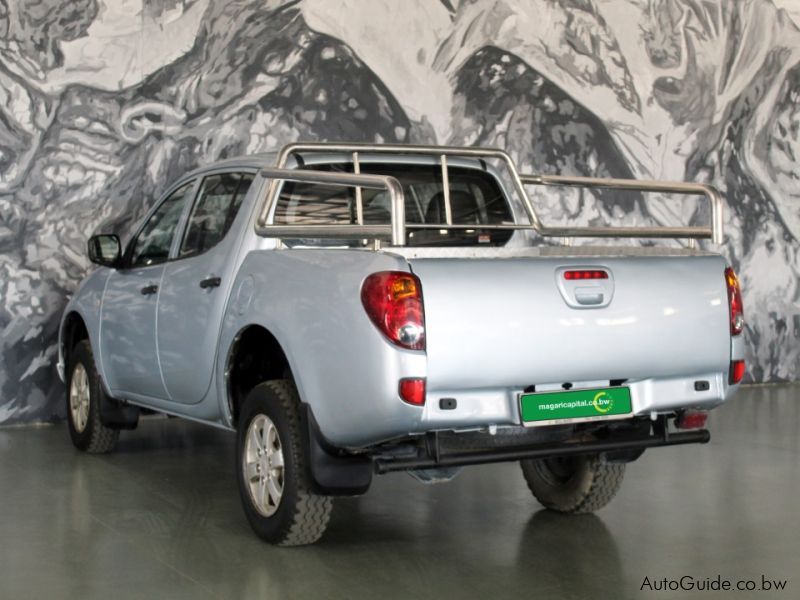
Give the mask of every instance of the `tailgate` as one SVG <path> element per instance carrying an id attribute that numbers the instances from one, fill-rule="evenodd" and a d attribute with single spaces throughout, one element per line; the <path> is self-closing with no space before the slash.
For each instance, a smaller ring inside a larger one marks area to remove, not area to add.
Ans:
<path id="1" fill-rule="evenodd" d="M 714 255 L 676 256 L 477 258 L 416 258 L 409 261 L 422 283 L 426 325 L 429 390 L 445 389 L 522 388 L 536 384 L 609 380 L 635 380 L 726 371 L 730 360 L 729 321 L 724 258 Z M 604 270 L 609 278 L 576 282 L 564 278 L 565 270 Z"/>

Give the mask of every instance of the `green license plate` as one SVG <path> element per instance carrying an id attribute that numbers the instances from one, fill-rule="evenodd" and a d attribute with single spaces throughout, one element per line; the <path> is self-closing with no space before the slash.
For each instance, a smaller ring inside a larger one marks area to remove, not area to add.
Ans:
<path id="1" fill-rule="evenodd" d="M 620 418 L 621 415 L 629 415 L 632 411 L 630 391 L 626 386 L 609 388 L 587 389 L 563 391 L 520 394 L 521 419 L 524 425 L 532 426 L 558 423 L 566 421 L 584 421 Z"/>

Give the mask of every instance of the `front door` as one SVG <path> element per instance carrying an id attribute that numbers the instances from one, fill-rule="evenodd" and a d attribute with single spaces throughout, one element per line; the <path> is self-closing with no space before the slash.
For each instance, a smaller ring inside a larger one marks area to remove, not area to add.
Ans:
<path id="1" fill-rule="evenodd" d="M 243 211 L 241 220 L 235 218 L 253 180 L 253 174 L 231 173 L 207 175 L 203 180 L 191 211 L 177 255 L 165 268 L 158 305 L 157 338 L 161 369 L 168 394 L 171 401 L 192 404 L 200 402 L 208 391 L 214 367 L 220 325 L 232 279 L 235 260 L 247 211 Z"/>
<path id="2" fill-rule="evenodd" d="M 105 373 L 112 393 L 124 396 L 128 394 L 163 399 L 167 397 L 160 373 L 156 345 L 156 319 L 159 290 L 162 284 L 164 271 L 186 201 L 190 196 L 195 182 L 188 182 L 172 192 L 151 214 L 132 242 L 126 254 L 124 267 L 113 272 L 109 278 L 103 300 L 101 316 L 101 354 Z"/>

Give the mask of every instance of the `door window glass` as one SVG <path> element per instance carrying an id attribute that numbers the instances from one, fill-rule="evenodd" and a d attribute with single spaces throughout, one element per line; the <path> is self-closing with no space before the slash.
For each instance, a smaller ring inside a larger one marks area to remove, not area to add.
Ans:
<path id="1" fill-rule="evenodd" d="M 174 191 L 158 208 L 151 216 L 138 235 L 132 253 L 131 266 L 148 266 L 168 261 L 171 244 L 186 200 L 195 182 L 189 182 Z"/>
<path id="2" fill-rule="evenodd" d="M 253 180 L 253 174 L 225 173 L 206 177 L 204 180 L 196 202 L 189 220 L 180 252 L 181 258 L 203 253 L 213 247 L 222 240 L 231 226 Z"/>

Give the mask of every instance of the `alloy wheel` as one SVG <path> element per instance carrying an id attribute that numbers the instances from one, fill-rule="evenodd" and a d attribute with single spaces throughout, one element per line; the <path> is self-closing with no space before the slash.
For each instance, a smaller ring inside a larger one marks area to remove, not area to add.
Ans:
<path id="1" fill-rule="evenodd" d="M 82 363 L 78 363 L 73 371 L 70 388 L 70 409 L 73 425 L 78 433 L 82 433 L 85 429 L 87 425 L 89 417 L 90 399 L 90 392 L 88 376 L 86 371 Z"/>
<path id="2" fill-rule="evenodd" d="M 244 448 L 244 458 L 242 462 L 245 478 L 253 505 L 260 514 L 266 517 L 273 515 L 277 511 L 283 494 L 284 480 L 284 458 L 282 445 L 278 431 L 272 420 L 264 414 L 258 414 L 251 420 L 247 433 Z"/>

